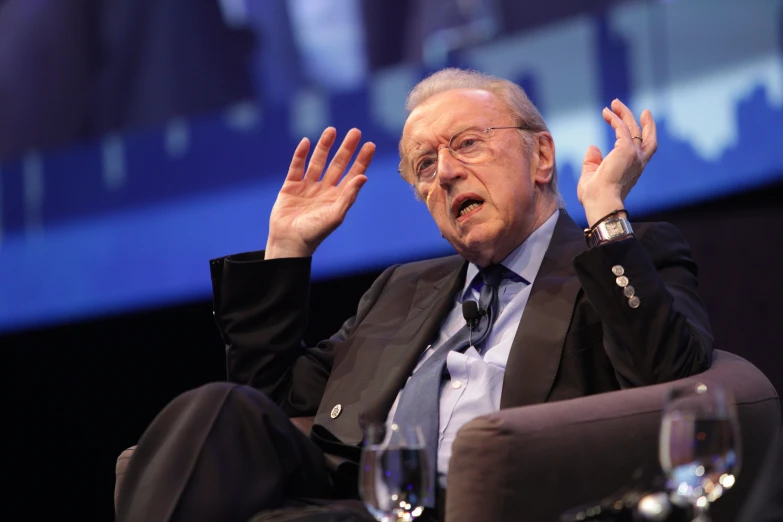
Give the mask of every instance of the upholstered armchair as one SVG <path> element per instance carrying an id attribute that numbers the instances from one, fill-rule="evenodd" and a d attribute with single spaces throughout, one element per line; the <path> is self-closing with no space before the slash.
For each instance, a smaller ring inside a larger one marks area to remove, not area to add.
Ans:
<path id="1" fill-rule="evenodd" d="M 501 521 L 556 522 L 562 513 L 576 506 L 601 499 L 626 486 L 640 474 L 652 480 L 661 474 L 658 462 L 658 436 L 665 395 L 671 384 L 662 384 L 607 393 L 576 399 L 509 409 L 475 419 L 464 426 L 455 441 L 448 479 L 445 519 L 449 522 Z M 755 366 L 738 356 L 716 350 L 712 367 L 701 374 L 683 379 L 679 382 L 719 384 L 731 391 L 735 397 L 741 430 L 741 468 L 736 485 L 714 504 L 711 513 L 715 522 L 733 522 L 762 464 L 766 452 L 779 434 L 781 419 L 779 397 L 769 381 Z M 118 459 L 116 492 L 134 448 L 128 448 Z M 312 419 L 292 419 L 301 430 L 308 433 Z"/>

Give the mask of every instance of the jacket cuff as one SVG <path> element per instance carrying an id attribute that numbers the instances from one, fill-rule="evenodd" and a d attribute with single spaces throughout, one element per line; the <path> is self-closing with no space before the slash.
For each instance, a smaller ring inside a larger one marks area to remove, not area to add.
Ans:
<path id="1" fill-rule="evenodd" d="M 214 313 L 222 332 L 226 325 L 220 320 L 231 312 L 253 306 L 261 300 L 276 303 L 281 306 L 292 303 L 297 306 L 309 300 L 310 276 L 312 257 L 296 258 L 280 258 L 264 261 L 264 251 L 254 251 L 217 258 L 210 260 L 210 267 L 213 295 Z"/>
<path id="2" fill-rule="evenodd" d="M 574 258 L 574 267 L 587 297 L 603 319 L 619 331 L 629 332 L 629 326 L 634 325 L 640 328 L 636 332 L 644 330 L 643 325 L 651 310 L 660 311 L 671 305 L 672 298 L 649 255 L 639 239 L 634 237 L 603 244 L 587 250 Z"/>

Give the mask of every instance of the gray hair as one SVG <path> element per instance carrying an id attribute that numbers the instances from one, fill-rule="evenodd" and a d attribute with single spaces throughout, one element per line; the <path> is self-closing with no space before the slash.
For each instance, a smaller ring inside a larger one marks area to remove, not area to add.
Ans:
<path id="1" fill-rule="evenodd" d="M 516 126 L 524 126 L 533 131 L 550 131 L 538 110 L 521 87 L 510 81 L 473 70 L 454 68 L 445 68 L 434 73 L 419 82 L 409 93 L 406 100 L 405 109 L 409 113 L 432 96 L 447 91 L 457 89 L 478 89 L 487 91 L 495 95 L 508 109 Z M 553 164 L 553 174 L 549 187 L 558 202 L 559 206 L 564 206 L 557 184 L 557 167 Z M 522 133 L 523 141 L 528 151 L 532 148 L 532 141 L 529 135 Z M 401 159 L 405 156 L 401 139 L 399 145 L 399 152 Z"/>

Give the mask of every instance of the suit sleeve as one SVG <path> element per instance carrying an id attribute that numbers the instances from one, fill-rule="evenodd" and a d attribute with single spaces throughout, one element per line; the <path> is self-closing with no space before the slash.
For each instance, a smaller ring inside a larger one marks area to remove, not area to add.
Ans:
<path id="1" fill-rule="evenodd" d="M 308 318 L 311 258 L 300 258 L 265 260 L 261 251 L 210 260 L 213 291 L 214 316 L 226 348 L 227 377 L 229 381 L 251 386 L 261 391 L 277 403 L 290 416 L 314 415 L 319 405 L 332 367 L 335 351 L 372 307 L 394 268 L 387 269 L 374 283 L 362 298 L 356 315 L 345 322 L 337 333 L 313 347 L 308 347 L 302 342 Z"/>
<path id="2" fill-rule="evenodd" d="M 674 226 L 664 223 L 655 223 L 645 227 L 637 237 L 608 243 L 588 250 L 574 259 L 574 265 L 586 296 L 601 318 L 604 332 L 604 346 L 622 387 L 631 387 L 667 382 L 701 372 L 710 367 L 713 347 L 713 338 L 706 309 L 697 292 L 697 266 L 691 258 L 690 248 L 682 235 Z M 633 308 L 612 270 L 616 266 L 620 266 L 639 300 L 638 307 Z"/>

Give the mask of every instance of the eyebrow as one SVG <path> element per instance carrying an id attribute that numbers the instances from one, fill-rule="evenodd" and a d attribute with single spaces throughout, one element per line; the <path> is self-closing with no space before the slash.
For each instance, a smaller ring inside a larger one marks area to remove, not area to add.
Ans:
<path id="1" fill-rule="evenodd" d="M 416 164 L 420 158 L 430 154 L 436 153 L 435 149 L 427 149 L 421 152 L 414 152 L 407 154 L 401 158 L 401 164 L 414 170 Z"/>
<path id="2" fill-rule="evenodd" d="M 403 159 L 411 158 L 411 164 L 415 163 L 413 160 L 429 154 L 437 153 L 437 150 L 431 148 L 422 152 L 406 154 Z M 474 128 L 475 129 L 482 129 L 486 128 L 479 125 L 471 125 L 471 126 L 459 128 L 458 130 L 452 132 L 446 142 L 447 147 L 448 146 L 449 140 L 455 135 L 466 130 Z"/>
<path id="3" fill-rule="evenodd" d="M 437 154 L 437 149 L 429 149 L 422 152 L 411 154 L 407 156 L 410 160 L 411 165 L 415 165 L 418 159 L 428 155 Z"/>

